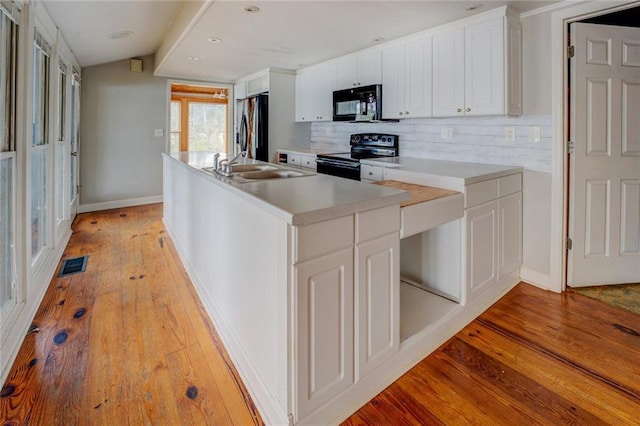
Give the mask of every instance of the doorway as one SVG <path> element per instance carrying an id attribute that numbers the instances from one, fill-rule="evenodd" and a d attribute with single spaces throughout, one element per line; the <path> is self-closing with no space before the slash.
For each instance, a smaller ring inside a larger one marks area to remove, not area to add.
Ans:
<path id="1" fill-rule="evenodd" d="M 229 99 L 229 88 L 218 86 L 210 86 L 180 83 L 172 83 L 170 91 L 170 125 L 169 152 L 174 153 L 187 151 L 194 152 L 218 152 L 227 153 L 229 149 L 230 122 Z"/>
<path id="2" fill-rule="evenodd" d="M 552 219 L 551 276 L 555 291 L 562 291 L 566 289 L 569 268 L 567 239 L 574 212 L 570 209 L 571 166 L 571 160 L 569 156 L 570 145 L 564 141 L 572 140 L 569 125 L 573 126 L 577 123 L 571 121 L 569 96 L 570 82 L 570 73 L 567 48 L 569 44 L 569 37 L 568 26 L 572 23 L 586 20 L 601 19 L 618 19 L 622 16 L 637 16 L 639 2 L 631 3 L 618 2 L 606 4 L 607 9 L 603 9 L 604 3 L 593 3 L 576 6 L 552 13 L 552 38 L 554 49 L 552 60 L 554 96 L 553 110 L 554 122 L 554 138 L 557 142 L 553 151 L 553 176 L 552 205 L 553 214 Z M 581 147 L 575 146 L 576 151 Z M 614 23 L 609 20 L 608 24 Z"/>

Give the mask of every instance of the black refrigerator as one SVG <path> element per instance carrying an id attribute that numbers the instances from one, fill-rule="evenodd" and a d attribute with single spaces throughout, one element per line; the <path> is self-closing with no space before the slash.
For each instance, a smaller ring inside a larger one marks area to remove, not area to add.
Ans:
<path id="1" fill-rule="evenodd" d="M 268 137 L 268 94 L 261 94 L 249 98 L 237 100 L 236 107 L 236 133 L 234 154 L 245 151 L 247 152 L 247 158 L 268 162 L 269 160 Z"/>

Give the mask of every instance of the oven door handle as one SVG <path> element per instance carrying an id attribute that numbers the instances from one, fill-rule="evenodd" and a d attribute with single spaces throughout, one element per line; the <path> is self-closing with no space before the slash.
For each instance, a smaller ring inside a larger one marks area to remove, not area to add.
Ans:
<path id="1" fill-rule="evenodd" d="M 338 167 L 342 168 L 346 168 L 350 169 L 355 170 L 360 168 L 360 163 L 356 163 L 345 161 L 334 160 L 324 159 L 318 158 L 317 160 L 316 158 L 316 163 L 321 165 Z"/>

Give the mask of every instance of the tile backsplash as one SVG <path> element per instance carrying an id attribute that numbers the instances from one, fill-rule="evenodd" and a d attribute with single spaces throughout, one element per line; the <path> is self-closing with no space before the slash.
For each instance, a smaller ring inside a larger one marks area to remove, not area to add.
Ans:
<path id="1" fill-rule="evenodd" d="M 552 141 L 551 116 L 530 115 L 518 117 L 473 117 L 406 119 L 396 123 L 363 123 L 315 122 L 311 124 L 311 149 L 320 152 L 343 152 L 349 150 L 349 136 L 354 133 L 363 133 L 370 132 L 398 134 L 400 143 L 400 155 L 413 157 L 444 160 L 512 165 L 521 166 L 528 170 L 551 173 L 551 145 Z M 513 140 L 509 140 L 505 135 L 512 130 L 516 131 Z M 451 139 L 443 139 L 442 134 L 447 133 L 449 128 Z M 535 141 L 536 132 L 539 136 L 539 140 Z"/>

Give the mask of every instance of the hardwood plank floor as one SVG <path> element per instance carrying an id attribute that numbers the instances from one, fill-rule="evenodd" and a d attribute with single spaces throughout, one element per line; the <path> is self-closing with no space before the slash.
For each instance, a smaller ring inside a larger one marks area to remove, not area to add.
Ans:
<path id="1" fill-rule="evenodd" d="M 86 273 L 53 279 L 0 395 L 0 424 L 186 424 L 263 424 L 261 419 L 202 306 L 162 225 L 160 204 L 79 215 L 73 225 L 74 233 L 62 259 L 90 255 Z M 554 294 L 521 283 L 504 298 L 344 422 L 348 425 L 451 424 L 636 424 L 640 425 L 640 316 L 574 293 Z"/>

